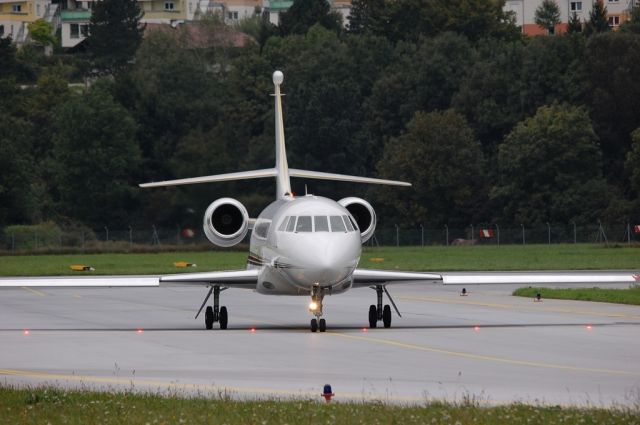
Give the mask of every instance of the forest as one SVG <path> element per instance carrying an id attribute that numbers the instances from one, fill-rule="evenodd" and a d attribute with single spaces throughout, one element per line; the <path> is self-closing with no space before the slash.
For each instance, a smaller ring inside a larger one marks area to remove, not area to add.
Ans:
<path id="1" fill-rule="evenodd" d="M 284 117 L 289 166 L 296 168 L 411 181 L 412 188 L 389 188 L 294 179 L 295 194 L 311 193 L 336 199 L 355 195 L 369 200 L 378 213 L 380 225 L 440 228 L 482 223 L 537 225 L 547 223 L 640 223 L 640 17 L 637 13 L 617 31 L 577 29 L 553 36 L 526 37 L 502 9 L 502 2 L 483 0 L 354 1 L 351 19 L 344 25 L 323 0 L 297 0 L 275 28 L 261 14 L 230 27 L 214 16 L 166 30 L 143 27 L 135 0 L 106 0 L 97 3 L 85 47 L 69 53 L 56 46 L 49 57 L 37 42 L 17 48 L 9 39 L 0 39 L 0 226 L 53 222 L 60 226 L 125 229 L 130 226 L 198 227 L 207 204 L 222 196 L 238 198 L 254 217 L 274 198 L 275 184 L 270 179 L 163 189 L 139 189 L 138 183 L 273 167 L 274 159 L 273 70 L 284 71 Z"/>

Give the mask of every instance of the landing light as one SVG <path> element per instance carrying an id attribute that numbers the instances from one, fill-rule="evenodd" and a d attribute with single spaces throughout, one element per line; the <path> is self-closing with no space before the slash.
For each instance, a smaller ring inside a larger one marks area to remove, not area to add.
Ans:
<path id="1" fill-rule="evenodd" d="M 309 310 L 314 311 L 316 311 L 318 308 L 318 303 L 314 301 L 311 301 L 309 305 Z"/>
<path id="2" fill-rule="evenodd" d="M 586 329 L 590 331 L 591 329 L 592 331 L 592 325 L 588 325 L 587 324 Z"/>
<path id="3" fill-rule="evenodd" d="M 27 336 L 31 333 L 30 332 L 28 329 L 25 329 L 23 332 L 24 335 Z"/>

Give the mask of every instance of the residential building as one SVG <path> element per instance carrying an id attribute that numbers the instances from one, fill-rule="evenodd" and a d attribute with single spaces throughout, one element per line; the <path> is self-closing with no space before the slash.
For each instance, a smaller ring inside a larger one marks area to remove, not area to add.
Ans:
<path id="1" fill-rule="evenodd" d="M 62 4 L 63 8 L 60 15 L 61 25 L 61 43 L 62 47 L 69 48 L 74 47 L 84 40 L 89 35 L 89 26 L 93 5 L 93 1 L 85 1 L 68 0 Z"/>
<path id="2" fill-rule="evenodd" d="M 28 24 L 38 19 L 45 19 L 52 23 L 55 28 L 56 22 L 52 22 L 58 5 L 51 4 L 51 0 L 0 0 L 0 37 L 11 37 L 15 43 L 22 44 L 28 39 Z"/>
<path id="3" fill-rule="evenodd" d="M 278 25 L 279 21 L 279 15 L 290 8 L 294 2 L 294 0 L 263 0 L 263 6 L 265 11 L 269 13 L 269 19 L 272 24 Z M 343 18 L 343 25 L 347 25 L 348 21 L 347 19 L 350 13 L 351 7 L 351 0 L 327 0 L 330 5 L 332 10 L 339 12 Z"/>
<path id="4" fill-rule="evenodd" d="M 513 12 L 516 18 L 516 24 L 521 27 L 524 34 L 532 36 L 548 34 L 548 30 L 540 27 L 535 22 L 535 12 L 541 4 L 543 0 L 507 0 L 504 7 L 506 11 Z M 555 0 L 560 10 L 560 22 L 555 29 L 555 34 L 566 32 L 570 17 L 575 13 L 582 22 L 588 21 L 593 4 L 593 0 Z M 601 0 L 606 7 L 610 25 L 615 30 L 625 21 L 629 18 L 630 12 L 637 0 Z"/>

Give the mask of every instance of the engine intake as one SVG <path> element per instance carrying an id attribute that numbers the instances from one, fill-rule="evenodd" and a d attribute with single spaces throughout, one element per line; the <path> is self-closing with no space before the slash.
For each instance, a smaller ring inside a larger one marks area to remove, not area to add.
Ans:
<path id="1" fill-rule="evenodd" d="M 220 198 L 209 205 L 204 215 L 203 227 L 205 234 L 209 240 L 214 244 L 221 247 L 230 247 L 235 245 L 242 241 L 248 232 L 249 226 L 249 216 L 247 211 L 243 204 L 232 198 Z"/>
<path id="2" fill-rule="evenodd" d="M 342 198 L 338 203 L 349 211 L 355 220 L 361 233 L 361 240 L 363 244 L 373 236 L 376 226 L 376 215 L 374 209 L 366 200 L 355 197 Z"/>

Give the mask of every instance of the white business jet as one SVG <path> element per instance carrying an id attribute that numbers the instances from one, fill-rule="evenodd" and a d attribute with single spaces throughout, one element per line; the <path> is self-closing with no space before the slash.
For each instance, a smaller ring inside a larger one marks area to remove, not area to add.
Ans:
<path id="1" fill-rule="evenodd" d="M 204 325 L 210 330 L 216 322 L 225 330 L 228 323 L 228 309 L 220 304 L 220 293 L 227 288 L 245 288 L 269 295 L 293 295 L 310 297 L 309 309 L 313 315 L 310 326 L 312 332 L 324 332 L 327 326 L 323 314 L 323 300 L 325 296 L 339 294 L 353 288 L 369 287 L 376 290 L 377 303 L 369 306 L 369 327 L 376 328 L 379 322 L 390 328 L 392 317 L 391 306 L 382 304 L 384 293 L 399 316 L 399 312 L 385 286 L 398 283 L 438 283 L 458 285 L 488 284 L 492 283 L 533 285 L 558 284 L 638 283 L 640 275 L 629 272 L 582 272 L 450 273 L 439 274 L 361 269 L 357 267 L 360 259 L 362 244 L 372 237 L 376 226 L 376 215 L 370 204 L 364 199 L 350 197 L 337 201 L 313 195 L 294 196 L 291 190 L 290 177 L 309 178 L 410 187 L 409 183 L 288 168 L 285 145 L 280 86 L 284 79 L 282 72 L 276 71 L 273 75 L 275 90 L 275 126 L 276 163 L 275 168 L 142 184 L 143 188 L 194 184 L 269 177 L 276 179 L 276 199 L 254 220 L 249 218 L 246 208 L 237 200 L 224 197 L 213 202 L 206 210 L 203 225 L 206 236 L 213 244 L 223 247 L 231 247 L 242 241 L 252 228 L 247 270 L 179 274 L 164 276 L 136 276 L 82 277 L 0 278 L 0 287 L 155 287 L 165 284 L 179 284 L 207 286 L 209 290 L 197 314 L 196 319 L 213 293 L 213 305 L 206 308 Z"/>
<path id="2" fill-rule="evenodd" d="M 203 226 L 206 236 L 213 244 L 224 247 L 236 245 L 244 239 L 248 231 L 252 229 L 247 270 L 184 274 L 160 277 L 160 283 L 200 283 L 210 285 L 210 290 L 201 307 L 199 313 L 213 292 L 213 306 L 208 306 L 205 313 L 205 326 L 210 330 L 216 321 L 222 329 L 227 328 L 228 314 L 226 307 L 219 305 L 220 292 L 227 288 L 249 288 L 266 295 L 302 295 L 310 297 L 309 309 L 314 315 L 310 325 L 312 332 L 326 331 L 326 322 L 323 317 L 323 296 L 339 294 L 356 287 L 373 287 L 377 294 L 377 304 L 369 307 L 369 326 L 375 328 L 380 320 L 386 328 L 390 326 L 392 316 L 391 307 L 382 303 L 385 292 L 395 309 L 395 304 L 386 289 L 387 284 L 411 281 L 442 282 L 442 276 L 437 274 L 368 270 L 357 268 L 360 258 L 362 245 L 373 235 L 376 225 L 376 215 L 370 204 L 364 199 L 350 197 L 337 201 L 313 195 L 293 196 L 289 177 L 296 177 L 401 186 L 411 186 L 404 182 L 294 169 L 288 167 L 286 152 L 280 87 L 284 78 L 283 73 L 277 70 L 273 75 L 275 90 L 275 137 L 276 161 L 275 168 L 142 184 L 143 188 L 193 184 L 268 177 L 276 179 L 276 199 L 254 220 L 250 219 L 246 209 L 238 200 L 224 197 L 215 201 L 206 209 Z"/>

